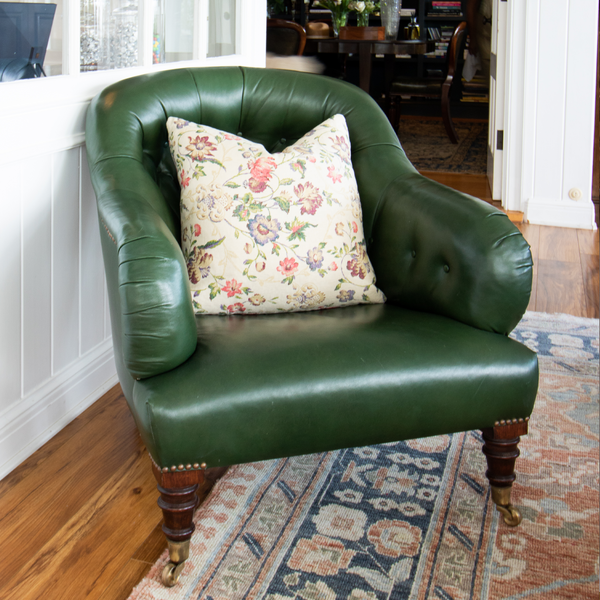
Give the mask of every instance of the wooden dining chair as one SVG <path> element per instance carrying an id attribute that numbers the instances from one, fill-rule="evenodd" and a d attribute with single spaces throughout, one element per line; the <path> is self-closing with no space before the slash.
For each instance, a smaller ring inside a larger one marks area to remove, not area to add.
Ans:
<path id="1" fill-rule="evenodd" d="M 401 77 L 394 80 L 391 85 L 387 95 L 387 114 L 395 130 L 398 131 L 401 112 L 401 96 L 432 98 L 439 98 L 441 102 L 441 110 L 443 122 L 449 138 L 453 144 L 458 144 L 458 139 L 451 116 L 450 105 L 451 93 L 461 81 L 461 64 L 466 42 L 467 26 L 466 22 L 460 22 L 454 31 L 447 52 L 444 73 L 442 78 L 411 78 Z"/>
<path id="2" fill-rule="evenodd" d="M 280 19 L 267 19 L 267 52 L 283 56 L 297 55 L 299 56 L 303 54 L 306 43 L 306 31 L 302 26 L 292 21 L 288 21 Z"/>

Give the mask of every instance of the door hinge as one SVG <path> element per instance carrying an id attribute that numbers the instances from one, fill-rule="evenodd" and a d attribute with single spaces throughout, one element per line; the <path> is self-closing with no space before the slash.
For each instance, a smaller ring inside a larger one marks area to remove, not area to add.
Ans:
<path id="1" fill-rule="evenodd" d="M 498 130 L 497 133 L 497 150 L 503 150 L 503 130 Z"/>

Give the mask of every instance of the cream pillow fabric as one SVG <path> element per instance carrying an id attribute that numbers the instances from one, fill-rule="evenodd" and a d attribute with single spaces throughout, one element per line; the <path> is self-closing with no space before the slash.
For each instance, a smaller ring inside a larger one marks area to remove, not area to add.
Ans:
<path id="1" fill-rule="evenodd" d="M 199 313 L 221 314 L 244 313 L 268 313 L 311 310 L 385 301 L 384 295 L 375 285 L 375 275 L 366 252 L 359 195 L 351 162 L 349 135 L 344 117 L 336 114 L 280 153 L 270 154 L 261 145 L 225 132 L 172 117 L 167 122 L 170 150 L 178 172 L 181 191 L 182 246 L 192 290 L 194 309 Z"/>

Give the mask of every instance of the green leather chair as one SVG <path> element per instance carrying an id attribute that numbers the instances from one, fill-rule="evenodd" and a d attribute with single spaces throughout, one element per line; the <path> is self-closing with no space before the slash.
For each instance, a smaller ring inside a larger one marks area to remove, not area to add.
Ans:
<path id="1" fill-rule="evenodd" d="M 214 467 L 482 428 L 493 498 L 508 524 L 518 524 L 521 517 L 509 501 L 519 436 L 525 434 L 537 391 L 538 373 L 536 354 L 508 337 L 529 304 L 533 264 L 527 243 L 505 215 L 486 203 L 421 177 L 407 159 L 385 115 L 366 93 L 341 81 L 296 72 L 228 67 L 174 70 L 136 77 L 111 85 L 93 100 L 87 118 L 87 152 L 99 213 L 117 369 L 122 388 L 154 464 L 171 561 L 162 575 L 166 586 L 175 584 L 187 556 L 197 498 L 195 492 Z M 167 144 L 166 118 L 176 116 L 242 135 L 277 152 L 337 112 L 346 116 L 351 138 L 353 162 L 361 198 L 368 252 L 388 303 L 311 312 L 252 316 L 195 316 L 180 244 L 178 182 Z"/>

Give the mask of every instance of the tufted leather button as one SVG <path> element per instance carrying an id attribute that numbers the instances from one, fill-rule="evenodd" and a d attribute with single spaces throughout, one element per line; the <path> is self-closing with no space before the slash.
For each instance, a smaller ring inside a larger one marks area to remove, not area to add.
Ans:
<path id="1" fill-rule="evenodd" d="M 237 131 L 237 136 L 242 136 L 242 132 L 240 130 L 238 133 Z"/>
<path id="2" fill-rule="evenodd" d="M 447 274 L 450 270 L 450 269 L 449 265 L 444 265 L 444 270 Z"/>
<path id="3" fill-rule="evenodd" d="M 284 142 L 285 144 L 287 140 L 285 140 L 287 139 L 282 137 L 280 141 L 283 145 Z"/>
<path id="4" fill-rule="evenodd" d="M 416 256 L 416 251 L 414 250 L 412 250 L 411 254 L 414 259 Z"/>

